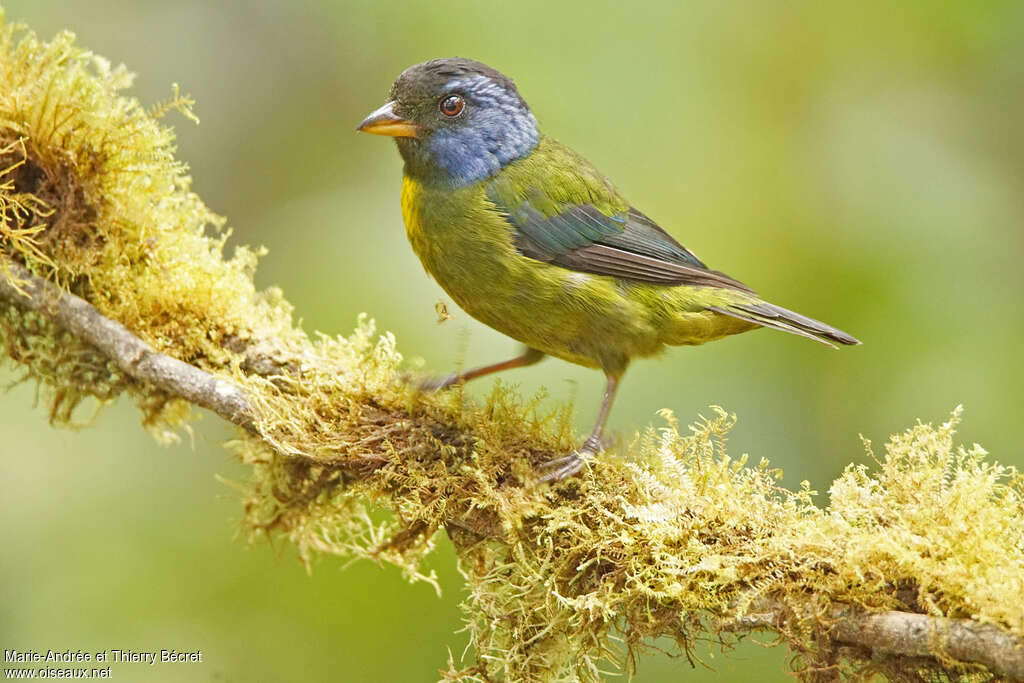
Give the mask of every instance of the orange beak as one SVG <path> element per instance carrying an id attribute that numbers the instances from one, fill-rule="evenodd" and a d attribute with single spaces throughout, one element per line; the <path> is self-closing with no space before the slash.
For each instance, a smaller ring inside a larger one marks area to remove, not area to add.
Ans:
<path id="1" fill-rule="evenodd" d="M 394 113 L 395 101 L 390 101 L 370 114 L 357 126 L 357 131 L 394 137 L 417 137 L 418 127 L 413 123 L 401 117 Z"/>

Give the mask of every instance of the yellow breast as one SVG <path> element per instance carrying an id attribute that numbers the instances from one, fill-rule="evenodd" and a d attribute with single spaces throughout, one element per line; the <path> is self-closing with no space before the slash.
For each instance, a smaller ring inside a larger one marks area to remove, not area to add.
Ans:
<path id="1" fill-rule="evenodd" d="M 419 212 L 416 208 L 423 191 L 422 184 L 404 174 L 401 193 L 401 204 L 403 219 L 406 227 L 408 240 L 415 246 L 422 237 L 423 228 Z"/>

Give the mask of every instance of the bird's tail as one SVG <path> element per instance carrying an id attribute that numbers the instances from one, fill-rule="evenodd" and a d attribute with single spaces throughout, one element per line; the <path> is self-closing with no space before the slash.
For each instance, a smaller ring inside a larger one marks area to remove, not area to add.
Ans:
<path id="1" fill-rule="evenodd" d="M 851 345 L 860 345 L 860 341 L 843 331 L 776 305 L 760 301 L 752 301 L 712 307 L 710 310 L 732 317 L 766 327 L 799 335 L 836 348 L 836 344 Z"/>

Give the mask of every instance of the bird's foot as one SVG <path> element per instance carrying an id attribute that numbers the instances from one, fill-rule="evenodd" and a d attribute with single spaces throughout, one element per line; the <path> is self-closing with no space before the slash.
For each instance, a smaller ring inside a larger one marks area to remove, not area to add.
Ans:
<path id="1" fill-rule="evenodd" d="M 580 449 L 571 455 L 545 462 L 538 466 L 539 470 L 551 470 L 539 478 L 539 483 L 556 483 L 562 480 L 575 475 L 583 468 L 586 459 L 598 453 L 600 449 L 600 440 L 592 436 L 586 440 Z"/>
<path id="2" fill-rule="evenodd" d="M 418 385 L 418 389 L 424 392 L 433 392 L 448 388 L 458 383 L 460 378 L 459 373 L 453 373 L 449 375 L 440 377 L 428 378 L 421 380 Z"/>

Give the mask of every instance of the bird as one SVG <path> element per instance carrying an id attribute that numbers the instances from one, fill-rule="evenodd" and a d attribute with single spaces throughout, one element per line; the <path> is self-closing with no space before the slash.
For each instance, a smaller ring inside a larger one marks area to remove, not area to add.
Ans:
<path id="1" fill-rule="evenodd" d="M 357 131 L 392 137 L 404 162 L 401 205 L 408 240 L 425 269 L 459 306 L 477 320 L 522 343 L 522 352 L 506 360 L 422 383 L 425 389 L 438 390 L 500 371 L 533 365 L 548 355 L 605 373 L 605 389 L 592 431 L 575 453 L 540 464 L 539 482 L 558 482 L 579 472 L 587 459 L 601 452 L 603 432 L 622 376 L 632 359 L 656 355 L 668 346 L 697 345 L 761 327 L 784 331 L 830 345 L 858 345 L 860 341 L 844 331 L 763 300 L 747 285 L 708 266 L 644 213 L 633 206 L 597 168 L 567 146 L 541 132 L 535 116 L 510 78 L 477 60 L 442 57 L 409 67 L 395 79 L 386 102 L 358 124 Z"/>

